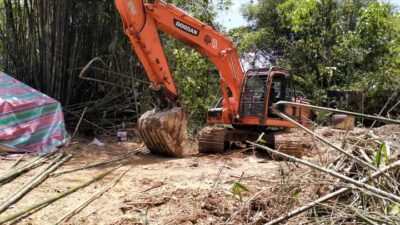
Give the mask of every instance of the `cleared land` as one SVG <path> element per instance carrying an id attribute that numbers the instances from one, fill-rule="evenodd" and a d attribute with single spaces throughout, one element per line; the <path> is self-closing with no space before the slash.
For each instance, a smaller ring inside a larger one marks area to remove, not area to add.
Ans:
<path id="1" fill-rule="evenodd" d="M 289 210 L 326 194 L 330 191 L 330 186 L 338 181 L 326 175 L 315 172 L 308 168 L 283 161 L 271 161 L 265 153 L 249 151 L 245 152 L 231 152 L 224 155 L 192 155 L 177 159 L 164 158 L 150 154 L 141 147 L 141 143 L 130 142 L 119 145 L 111 141 L 104 146 L 88 146 L 89 140 L 80 140 L 65 149 L 66 153 L 71 153 L 75 156 L 56 172 L 75 168 L 89 163 L 100 162 L 139 149 L 141 153 L 128 157 L 124 160 L 104 166 L 51 177 L 24 197 L 0 216 L 8 215 L 36 202 L 56 195 L 82 183 L 120 163 L 125 165 L 103 179 L 56 202 L 49 205 L 33 214 L 13 222 L 12 224 L 29 224 L 36 225 L 53 224 L 61 217 L 93 195 L 125 170 L 132 167 L 122 178 L 116 186 L 97 199 L 82 211 L 67 222 L 67 224 L 260 224 L 276 217 Z M 303 157 L 309 161 L 327 166 L 338 154 L 334 151 L 318 144 Z M 0 200 L 2 201 L 45 167 L 41 166 L 23 175 L 11 182 L 0 187 Z M 327 128 L 319 128 L 318 132 L 336 144 L 341 145 L 346 132 Z M 374 130 L 375 134 L 382 138 L 399 137 L 400 128 L 396 126 L 388 126 Z M 243 185 L 250 191 L 241 190 L 243 200 L 232 190 L 236 181 Z M 1 159 L 0 164 L 0 173 L 11 167 L 16 161 Z M 287 224 L 297 224 L 312 215 L 306 214 L 291 220 Z M 366 129 L 357 129 L 350 132 L 347 140 L 364 133 Z M 393 146 L 399 145 L 396 138 L 393 141 Z"/>

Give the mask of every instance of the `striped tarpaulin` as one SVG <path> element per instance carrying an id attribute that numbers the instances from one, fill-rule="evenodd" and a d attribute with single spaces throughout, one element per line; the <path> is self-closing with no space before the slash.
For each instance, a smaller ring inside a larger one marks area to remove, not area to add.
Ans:
<path id="1" fill-rule="evenodd" d="M 67 145 L 69 141 L 69 134 L 66 132 L 63 115 L 62 108 L 59 102 L 22 83 L 8 75 L 0 71 L 0 144 L 17 152 L 26 152 L 45 153 L 57 150 L 61 147 Z"/>

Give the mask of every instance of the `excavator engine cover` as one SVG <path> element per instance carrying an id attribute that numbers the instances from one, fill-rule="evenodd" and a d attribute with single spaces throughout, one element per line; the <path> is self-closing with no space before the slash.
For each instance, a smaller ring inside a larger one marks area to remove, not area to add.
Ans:
<path id="1" fill-rule="evenodd" d="M 139 132 L 145 144 L 152 153 L 172 157 L 182 157 L 184 154 L 184 146 L 186 142 L 186 136 L 187 118 L 186 113 L 182 107 L 175 107 L 170 109 L 154 110 L 146 112 L 139 120 L 138 123 Z"/>

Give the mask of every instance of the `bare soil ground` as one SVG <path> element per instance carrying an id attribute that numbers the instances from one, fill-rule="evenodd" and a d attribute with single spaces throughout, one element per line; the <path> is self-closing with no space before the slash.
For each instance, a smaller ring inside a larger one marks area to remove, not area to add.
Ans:
<path id="1" fill-rule="evenodd" d="M 77 215 L 70 219 L 66 224 L 113 224 L 117 225 L 130 224 L 261 224 L 296 206 L 325 194 L 326 190 L 319 189 L 331 179 L 313 180 L 311 174 L 316 173 L 307 168 L 282 161 L 269 160 L 265 154 L 254 152 L 233 152 L 222 155 L 193 155 L 177 159 L 166 158 L 153 155 L 144 151 L 143 153 L 123 160 L 124 166 L 89 186 L 11 224 L 22 224 L 39 225 L 54 224 L 58 219 L 83 202 L 126 169 L 132 167 L 116 186 L 97 199 Z M 36 202 L 56 195 L 82 183 L 116 165 L 116 164 L 64 174 L 57 177 L 51 177 L 24 197 L 16 204 L 1 215 L 8 215 Z M 99 162 L 140 148 L 141 143 L 129 142 L 119 145 L 110 140 L 104 147 L 88 146 L 89 140 L 78 140 L 64 150 L 74 155 L 73 159 L 57 171 L 61 171 L 77 167 L 88 163 Z M 18 178 L 12 182 L 0 187 L 0 203 L 33 176 L 44 168 L 42 166 Z M 310 161 L 325 165 L 337 155 L 334 151 L 318 145 L 303 157 Z M 321 127 L 318 132 L 339 146 L 346 132 Z M 237 196 L 233 196 L 232 188 L 236 181 L 248 188 L 249 192 L 242 190 L 243 204 Z M 2 159 L 0 163 L 0 173 L 11 167 L 16 161 Z M 398 127 L 391 127 L 389 132 L 377 130 L 379 135 L 389 135 L 400 131 Z M 361 134 L 366 129 L 355 129 L 349 136 Z M 302 217 L 298 217 L 287 224 L 298 224 Z"/>
<path id="2" fill-rule="evenodd" d="M 213 224 L 221 222 L 225 219 L 224 212 L 217 212 L 219 204 L 226 204 L 226 207 L 234 207 L 238 202 L 231 197 L 231 186 L 244 174 L 241 182 L 254 192 L 269 182 L 276 172 L 280 162 L 267 161 L 254 155 L 245 155 L 241 153 L 234 153 L 226 155 L 198 155 L 177 159 L 165 158 L 145 153 L 123 161 L 124 166 L 98 182 L 50 205 L 25 219 L 21 220 L 14 224 L 51 224 L 85 200 L 123 171 L 132 166 L 132 168 L 115 187 L 91 204 L 78 215 L 71 219 L 68 224 L 187 224 L 195 223 L 204 224 Z M 83 183 L 98 174 L 106 170 L 109 166 L 85 170 L 50 178 L 36 188 L 2 215 L 7 215 L 40 200 L 53 196 L 70 188 Z M 77 167 L 87 163 L 100 162 L 139 148 L 141 144 L 135 143 L 125 143 L 121 145 L 110 143 L 103 147 L 95 146 L 88 146 L 88 141 L 73 144 L 64 150 L 68 153 L 73 153 L 75 157 L 58 171 Z M 22 176 L 10 183 L 0 187 L 0 200 L 4 200 L 8 196 L 13 193 L 31 177 L 42 170 L 44 165 Z M 0 160 L 0 172 L 4 171 L 13 165 L 15 161 Z M 251 194 L 246 192 L 245 197 Z"/>

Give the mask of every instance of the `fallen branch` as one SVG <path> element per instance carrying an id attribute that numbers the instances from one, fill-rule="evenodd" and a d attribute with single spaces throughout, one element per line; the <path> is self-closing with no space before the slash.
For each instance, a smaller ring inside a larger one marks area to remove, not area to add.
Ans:
<path id="1" fill-rule="evenodd" d="M 57 169 L 72 157 L 72 155 L 71 154 L 63 158 L 64 154 L 60 154 L 48 167 L 41 172 L 39 173 L 26 183 L 17 191 L 13 194 L 6 200 L 0 205 L 0 214 L 4 211 L 10 206 L 15 203 L 34 188 L 37 186 L 49 177 L 49 175 Z"/>
<path id="2" fill-rule="evenodd" d="M 55 225 L 57 225 L 62 224 L 62 223 L 67 221 L 72 217 L 77 214 L 83 209 L 96 199 L 100 197 L 106 192 L 115 186 L 119 181 L 133 166 L 132 166 L 129 168 L 116 178 L 112 181 L 90 198 L 86 201 L 68 213 L 66 214 L 55 223 Z"/>
<path id="3" fill-rule="evenodd" d="M 312 202 L 308 203 L 281 216 L 280 217 L 270 221 L 264 225 L 273 225 L 278 224 L 304 212 L 314 207 L 319 204 L 345 193 L 351 189 L 347 187 L 338 190 L 332 193 L 322 197 Z M 368 177 L 366 177 L 359 181 L 359 182 L 363 183 L 368 181 L 379 176 L 388 171 L 398 167 L 400 166 L 400 160 L 399 160 L 383 168 L 379 171 L 375 172 Z"/>
<path id="4" fill-rule="evenodd" d="M 158 183 L 149 188 L 146 189 L 140 192 L 140 193 L 144 193 L 157 188 L 161 187 L 161 186 L 165 184 L 163 182 L 159 182 L 161 183 Z"/>
<path id="5" fill-rule="evenodd" d="M 28 207 L 10 215 L 0 218 L 0 224 L 3 224 L 12 220 L 19 218 L 19 217 L 31 212 L 36 209 L 43 208 L 48 205 L 75 192 L 83 188 L 88 186 L 93 183 L 103 178 L 107 175 L 114 171 L 122 166 L 123 165 L 119 165 L 119 166 L 113 168 L 107 171 L 96 176 L 92 179 L 80 185 L 70 189 L 67 191 L 63 193 L 59 194 L 55 196 L 39 202 L 35 203 L 32 205 Z"/>
<path id="6" fill-rule="evenodd" d="M 293 157 L 278 151 L 272 149 L 265 146 L 261 145 L 248 141 L 246 142 L 252 145 L 270 152 L 271 153 L 287 159 L 291 161 L 299 163 L 307 166 L 316 170 L 318 170 L 325 173 L 349 183 L 361 189 L 367 190 L 368 191 L 379 197 L 387 198 L 388 199 L 396 203 L 400 204 L 400 197 L 391 193 L 389 193 L 385 191 L 372 186 L 353 179 L 343 175 L 335 171 L 325 168 L 319 166 L 311 163 L 307 161 Z"/>

